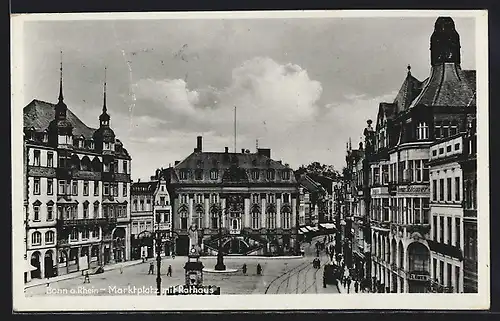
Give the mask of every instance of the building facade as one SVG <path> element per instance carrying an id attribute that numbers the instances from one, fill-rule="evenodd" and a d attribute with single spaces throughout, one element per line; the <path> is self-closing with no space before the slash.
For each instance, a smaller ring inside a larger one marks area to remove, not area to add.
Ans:
<path id="1" fill-rule="evenodd" d="M 170 195 L 167 188 L 167 183 L 162 170 L 158 169 L 155 176 L 151 176 L 151 181 L 147 182 L 139 182 L 132 183 L 131 190 L 131 231 L 132 259 L 139 259 L 143 257 L 149 258 L 155 256 L 155 244 L 156 240 L 155 235 L 155 231 L 159 230 L 171 232 L 172 226 L 172 211 L 170 199 Z M 173 243 L 164 241 L 162 244 L 160 255 L 170 255 L 173 250 Z"/>
<path id="2" fill-rule="evenodd" d="M 202 147 L 202 137 L 198 137 L 195 151 L 169 171 L 169 186 L 172 191 L 173 217 L 173 228 L 176 235 L 176 250 L 178 255 L 186 255 L 190 247 L 198 244 L 204 254 L 213 255 L 217 253 L 220 240 L 224 254 L 247 255 L 276 255 L 294 253 L 298 250 L 296 241 L 298 233 L 297 229 L 298 185 L 291 169 L 286 165 L 271 159 L 270 149 L 259 149 L 254 153 L 244 149 L 239 153 L 229 153 L 227 146 L 224 152 L 203 152 Z M 195 235 L 196 241 L 188 235 Z"/>
<path id="3" fill-rule="evenodd" d="M 467 121 L 476 114 L 475 70 L 462 70 L 460 64 L 460 41 L 453 20 L 447 17 L 439 17 L 435 23 L 435 29 L 430 40 L 431 69 L 429 77 L 422 82 L 412 75 L 410 66 L 399 92 L 392 103 L 383 102 L 379 106 L 375 129 L 369 120 L 364 132 L 365 140 L 363 177 L 358 184 L 363 180 L 368 188 L 363 194 L 365 223 L 370 234 L 365 237 L 371 251 L 371 265 L 370 269 L 372 290 L 380 292 L 432 292 L 434 269 L 432 257 L 443 251 L 433 240 L 434 231 L 431 221 L 431 199 L 430 170 L 431 148 L 435 143 L 466 131 Z M 446 214 L 443 205 L 436 202 L 433 207 L 440 211 L 438 216 L 459 218 L 461 226 L 460 210 L 449 208 L 458 207 L 458 203 L 446 207 Z M 446 271 L 451 266 L 451 273 L 443 272 L 450 284 L 455 283 L 457 262 L 446 259 Z M 451 238 L 446 234 L 442 239 L 448 242 L 457 242 L 453 229 L 456 221 L 452 221 Z M 461 177 L 455 174 L 450 178 L 455 185 L 456 176 Z M 439 179 L 449 182 L 448 176 Z M 446 228 L 450 221 L 442 223 Z M 459 168 L 454 164 L 449 168 Z"/>
<path id="4" fill-rule="evenodd" d="M 116 137 L 109 125 L 110 116 L 107 112 L 105 93 L 102 113 L 99 117 L 99 129 L 90 128 L 68 109 L 63 99 L 62 66 L 59 99 L 57 104 L 34 100 L 24 108 L 24 133 L 26 148 L 27 170 L 25 178 L 27 185 L 26 255 L 32 266 L 36 268 L 30 272 L 30 278 L 43 278 L 70 273 L 130 258 L 130 204 L 129 206 L 131 158 L 121 142 Z"/>

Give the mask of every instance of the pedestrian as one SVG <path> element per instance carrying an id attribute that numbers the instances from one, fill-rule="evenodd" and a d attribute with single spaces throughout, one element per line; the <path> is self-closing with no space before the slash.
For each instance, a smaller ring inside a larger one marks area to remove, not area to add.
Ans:
<path id="1" fill-rule="evenodd" d="M 354 285 L 355 292 L 358 293 L 359 288 L 359 284 L 357 280 L 355 280 Z"/>
<path id="2" fill-rule="evenodd" d="M 172 275 L 172 268 L 170 264 L 168 267 L 167 274 L 167 276 L 171 277 Z"/>
<path id="3" fill-rule="evenodd" d="M 350 293 L 351 278 L 349 277 L 348 276 L 346 281 L 347 285 L 347 292 Z"/>
<path id="4" fill-rule="evenodd" d="M 245 276 L 247 272 L 247 265 L 244 263 L 242 267 L 242 271 Z"/>
<path id="5" fill-rule="evenodd" d="M 123 266 L 120 266 L 119 271 L 120 269 L 120 274 L 123 274 Z"/>
<path id="6" fill-rule="evenodd" d="M 258 263 L 256 268 L 257 272 L 257 275 L 261 275 L 262 273 L 262 268 L 260 264 L 261 263 Z"/>
<path id="7" fill-rule="evenodd" d="M 172 253 L 172 259 L 175 259 L 175 253 Z"/>
<path id="8" fill-rule="evenodd" d="M 84 285 L 86 283 L 90 283 L 90 279 L 89 276 L 88 271 L 86 271 L 84 277 L 84 283 L 83 281 Z"/>
<path id="9" fill-rule="evenodd" d="M 151 262 L 149 268 L 148 275 L 150 274 L 154 274 L 154 264 L 155 263 Z"/>

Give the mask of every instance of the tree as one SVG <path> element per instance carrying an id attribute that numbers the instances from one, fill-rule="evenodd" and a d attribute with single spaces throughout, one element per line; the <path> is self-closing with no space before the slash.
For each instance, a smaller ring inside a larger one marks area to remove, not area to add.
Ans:
<path id="1" fill-rule="evenodd" d="M 306 166 L 305 165 L 301 165 L 295 172 L 296 175 L 299 176 L 306 173 L 309 174 L 313 174 L 322 176 L 334 179 L 338 178 L 342 175 L 333 167 L 335 166 L 331 165 L 322 164 L 318 162 L 312 162 L 312 163 Z"/>

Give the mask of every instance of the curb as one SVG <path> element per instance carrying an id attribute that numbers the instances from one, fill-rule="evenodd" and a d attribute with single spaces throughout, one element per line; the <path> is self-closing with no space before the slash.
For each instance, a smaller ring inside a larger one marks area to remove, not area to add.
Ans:
<path id="1" fill-rule="evenodd" d="M 23 289 L 26 289 L 31 288 L 39 286 L 44 286 L 48 283 L 55 283 L 66 280 L 73 279 L 83 276 L 81 274 L 81 269 L 80 271 L 72 272 L 72 273 L 61 276 L 61 278 L 56 280 L 44 279 L 47 281 L 35 284 L 26 284 Z M 120 268 L 120 266 L 117 266 L 113 265 L 104 270 L 104 273 L 110 271 L 115 270 Z M 129 264 L 123 267 L 135 266 L 133 265 L 143 264 L 142 260 Z"/>

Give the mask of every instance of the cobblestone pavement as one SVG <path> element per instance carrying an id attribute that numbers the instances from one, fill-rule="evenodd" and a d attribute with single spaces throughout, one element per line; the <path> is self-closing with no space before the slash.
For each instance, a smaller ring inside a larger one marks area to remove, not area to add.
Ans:
<path id="1" fill-rule="evenodd" d="M 204 272 L 204 285 L 215 285 L 221 287 L 221 294 L 278 294 L 288 293 L 292 294 L 311 293 L 338 293 L 336 287 L 329 286 L 326 290 L 322 286 L 322 269 L 312 269 L 312 261 L 315 255 L 312 245 L 305 246 L 305 257 L 284 259 L 276 258 L 254 258 L 250 257 L 238 258 L 225 257 L 224 261 L 227 268 L 237 269 L 237 272 L 225 274 L 208 273 Z M 28 288 L 25 291 L 27 297 L 51 295 L 154 295 L 156 290 L 156 259 L 154 275 L 148 274 L 150 262 L 154 259 L 150 259 L 146 262 L 90 276 L 90 283 L 84 283 L 83 276 Z M 162 288 L 184 284 L 184 265 L 187 260 L 187 257 L 163 258 L 161 268 Z M 202 259 L 204 267 L 213 268 L 216 263 L 216 256 Z M 259 262 L 264 270 L 261 276 L 257 275 L 256 268 Z M 243 264 L 247 264 L 247 275 L 242 274 L 241 268 Z M 166 276 L 169 264 L 172 266 L 172 276 Z M 327 262 L 326 255 L 322 255 L 322 264 Z"/>

